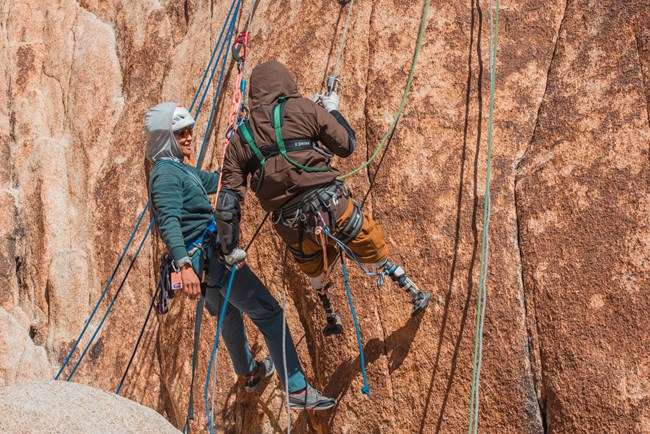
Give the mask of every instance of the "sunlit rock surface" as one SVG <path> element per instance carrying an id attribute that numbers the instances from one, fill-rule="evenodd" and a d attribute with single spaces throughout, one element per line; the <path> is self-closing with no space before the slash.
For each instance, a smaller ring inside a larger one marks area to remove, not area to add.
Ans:
<path id="1" fill-rule="evenodd" d="M 647 322 L 650 305 L 650 5 L 645 1 L 550 1 L 503 2 L 500 14 L 491 188 L 490 243 L 479 423 L 482 432 L 650 432 L 650 333 Z M 0 153 L 5 163 L 0 168 L 0 275 L 5 286 L 0 292 L 0 304 L 47 354 L 51 372 L 58 371 L 113 271 L 147 198 L 142 121 L 147 108 L 169 99 L 190 106 L 231 2 L 88 0 L 55 2 L 14 0 L 0 2 Z M 345 324 L 346 334 L 328 339 L 320 335 L 325 319 L 316 296 L 290 260 L 288 268 L 288 320 L 310 382 L 340 402 L 331 412 L 292 414 L 294 432 L 351 433 L 465 432 L 468 422 L 485 187 L 489 93 L 489 2 L 432 2 L 411 93 L 384 159 L 347 180 L 360 201 L 379 168 L 366 209 L 383 224 L 394 260 L 402 263 L 418 284 L 434 292 L 434 302 L 424 315 L 410 319 L 407 297 L 389 282 L 383 288 L 351 269 L 351 286 L 362 332 L 371 397 L 362 396 L 358 349 L 340 272 L 334 274 L 333 299 Z M 342 112 L 356 130 L 359 144 L 354 156 L 334 163 L 346 172 L 358 166 L 374 152 L 397 111 L 408 76 L 424 1 L 360 0 L 355 4 L 340 67 Z M 323 91 L 324 79 L 333 69 L 346 12 L 336 0 L 259 1 L 252 20 L 248 68 L 272 58 L 288 64 L 306 97 Z M 187 412 L 195 302 L 178 296 L 167 316 L 155 318 L 149 326 L 121 394 L 154 409 L 181 428 Z M 111 392 L 118 386 L 156 286 L 157 259 L 164 248 L 157 238 L 146 241 L 114 308 L 73 379 Z M 217 429 L 227 432 L 279 432 L 287 429 L 283 395 L 276 377 L 261 393 L 246 394 L 221 346 L 215 406 Z M 281 299 L 282 243 L 266 225 L 250 253 L 249 264 Z M 220 159 L 235 75 L 233 66 L 224 81 L 203 169 L 215 169 Z M 198 430 L 204 430 L 203 386 L 216 323 L 205 319 L 195 395 Z M 74 363 L 122 280 L 150 218 L 148 213 L 74 359 Z M 244 210 L 243 239 L 248 242 L 263 214 L 250 193 Z M 215 81 L 204 104 L 196 130 L 203 138 L 216 85 Z M 267 354 L 260 335 L 249 322 L 249 339 L 258 358 Z M 237 30 L 244 30 L 251 3 L 245 0 Z"/>

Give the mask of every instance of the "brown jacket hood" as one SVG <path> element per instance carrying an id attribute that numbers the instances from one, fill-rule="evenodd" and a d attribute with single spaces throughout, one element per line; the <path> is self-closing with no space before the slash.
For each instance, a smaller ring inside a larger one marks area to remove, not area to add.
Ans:
<path id="1" fill-rule="evenodd" d="M 251 74 L 249 95 L 251 100 L 252 110 L 260 106 L 273 104 L 280 96 L 291 98 L 302 97 L 298 91 L 296 83 L 293 77 L 287 68 L 280 62 L 273 60 L 257 65 L 253 70 Z"/>

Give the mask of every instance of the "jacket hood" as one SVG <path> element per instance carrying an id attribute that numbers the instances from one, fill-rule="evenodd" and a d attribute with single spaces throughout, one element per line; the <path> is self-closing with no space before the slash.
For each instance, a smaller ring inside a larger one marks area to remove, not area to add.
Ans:
<path id="1" fill-rule="evenodd" d="M 166 102 L 157 105 L 148 111 L 145 118 L 145 129 L 147 141 L 146 158 L 153 164 L 161 160 L 172 160 L 178 162 L 183 162 L 183 156 L 179 148 L 173 133 L 172 126 L 176 109 L 181 106 L 173 102 Z"/>
<path id="2" fill-rule="evenodd" d="M 263 105 L 269 105 L 274 103 L 278 97 L 283 96 L 288 98 L 301 97 L 301 94 L 298 92 L 296 83 L 293 77 L 289 71 L 282 63 L 273 60 L 257 65 L 253 70 L 251 74 L 249 95 L 253 109 Z"/>

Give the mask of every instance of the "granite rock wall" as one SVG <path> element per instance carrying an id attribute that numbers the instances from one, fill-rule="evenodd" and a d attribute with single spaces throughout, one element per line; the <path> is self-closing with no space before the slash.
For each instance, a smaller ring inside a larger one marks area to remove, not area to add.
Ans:
<path id="1" fill-rule="evenodd" d="M 650 333 L 645 323 L 650 309 L 650 6 L 642 0 L 502 2 L 500 12 L 491 190 L 490 254 L 481 382 L 480 429 L 485 432 L 650 432 Z M 0 292 L 0 305 L 47 356 L 51 373 L 57 372 L 98 299 L 147 200 L 142 119 L 148 107 L 167 100 L 190 104 L 230 6 L 228 1 L 0 0 L 0 154 L 6 163 L 0 167 L 0 273 L 6 288 Z M 360 199 L 377 175 L 365 207 L 383 226 L 394 260 L 403 264 L 415 282 L 434 292 L 434 301 L 424 315 L 410 319 L 407 297 L 389 282 L 381 288 L 352 269 L 351 285 L 363 337 L 371 398 L 362 395 L 359 356 L 340 272 L 335 274 L 333 299 L 344 320 L 346 334 L 329 339 L 320 335 L 325 319 L 317 298 L 291 260 L 288 265 L 287 318 L 308 377 L 315 386 L 340 400 L 332 412 L 292 414 L 295 432 L 347 433 L 376 432 L 464 432 L 468 421 L 485 186 L 489 92 L 489 2 L 470 1 L 432 3 L 411 92 L 386 155 L 347 181 Z M 424 2 L 390 0 L 356 1 L 340 68 L 342 111 L 356 131 L 360 146 L 352 157 L 335 162 L 344 172 L 359 166 L 374 152 L 396 113 L 408 76 Z M 334 64 L 347 9 L 334 0 L 258 1 L 253 14 L 248 65 L 276 58 L 291 68 L 305 96 L 321 92 Z M 121 394 L 159 412 L 180 428 L 187 410 L 195 301 L 178 296 L 168 315 L 152 320 Z M 164 248 L 157 236 L 145 242 L 113 309 L 73 379 L 111 392 L 118 386 L 156 285 L 157 259 Z M 221 346 L 216 401 L 217 427 L 224 432 L 280 432 L 287 429 L 283 394 L 276 378 L 260 393 L 246 394 Z M 251 250 L 249 264 L 281 299 L 282 243 L 267 225 Z M 214 169 L 219 161 L 235 75 L 231 66 L 223 85 L 202 168 Z M 203 384 L 216 321 L 205 319 L 195 397 L 198 429 L 204 429 Z M 99 310 L 100 315 L 115 294 L 148 224 L 148 213 Z M 250 194 L 244 206 L 244 240 L 249 240 L 263 214 Z M 261 335 L 247 321 L 253 352 L 261 358 L 267 353 Z M 205 131 L 216 83 L 205 103 L 196 131 Z M 245 0 L 237 29 L 244 29 L 251 5 Z M 100 321 L 94 319 L 82 345 Z"/>

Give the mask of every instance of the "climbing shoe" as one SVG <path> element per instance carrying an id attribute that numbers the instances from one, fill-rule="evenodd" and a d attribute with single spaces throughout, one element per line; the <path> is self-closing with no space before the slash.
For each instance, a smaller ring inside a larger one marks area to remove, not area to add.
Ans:
<path id="1" fill-rule="evenodd" d="M 336 399 L 326 397 L 322 395 L 310 385 L 308 383 L 307 386 L 303 389 L 289 394 L 289 405 L 291 409 L 302 410 L 328 410 L 336 404 Z"/>
<path id="2" fill-rule="evenodd" d="M 323 335 L 326 337 L 333 335 L 337 335 L 342 333 L 343 331 L 341 320 L 339 316 L 335 314 L 333 314 L 327 317 L 327 324 L 323 330 Z"/>
<path id="3" fill-rule="evenodd" d="M 252 392 L 258 389 L 262 384 L 263 380 L 267 378 L 273 374 L 275 370 L 275 367 L 269 355 L 267 357 L 260 361 L 256 361 L 256 367 L 250 375 L 245 375 L 244 378 L 245 390 L 248 392 Z"/>

